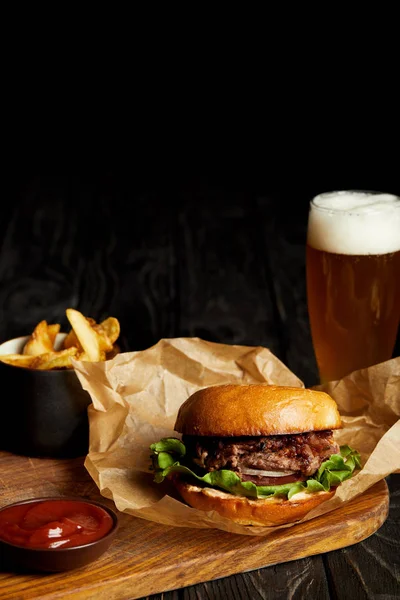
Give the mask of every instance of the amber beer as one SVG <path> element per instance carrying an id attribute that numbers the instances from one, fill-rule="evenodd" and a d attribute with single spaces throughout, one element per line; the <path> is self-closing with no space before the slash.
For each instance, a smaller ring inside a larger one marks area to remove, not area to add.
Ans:
<path id="1" fill-rule="evenodd" d="M 392 195 L 368 192 L 343 192 L 320 194 L 311 201 L 308 228 L 306 261 L 308 309 L 312 336 L 321 382 L 336 380 L 355 370 L 385 361 L 392 357 L 400 318 L 400 198 Z"/>

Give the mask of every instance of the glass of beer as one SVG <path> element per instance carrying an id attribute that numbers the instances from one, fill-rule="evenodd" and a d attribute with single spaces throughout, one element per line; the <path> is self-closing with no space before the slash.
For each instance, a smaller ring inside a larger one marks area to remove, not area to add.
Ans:
<path id="1" fill-rule="evenodd" d="M 308 223 L 306 261 L 308 310 L 313 344 L 321 383 L 339 379 L 353 371 L 385 361 L 392 357 L 400 318 L 400 197 L 391 194 L 363 191 L 339 191 L 320 194 L 311 200 Z"/>

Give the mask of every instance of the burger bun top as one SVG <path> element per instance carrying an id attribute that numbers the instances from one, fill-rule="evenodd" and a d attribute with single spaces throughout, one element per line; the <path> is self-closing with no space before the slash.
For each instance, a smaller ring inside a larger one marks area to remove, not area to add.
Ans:
<path id="1" fill-rule="evenodd" d="M 339 412 L 335 401 L 326 393 L 309 389 L 260 384 L 250 385 L 218 385 L 199 390 L 189 397 L 180 407 L 174 429 L 185 435 L 230 437 L 239 436 L 252 436 L 292 434 L 337 429 L 342 426 Z"/>

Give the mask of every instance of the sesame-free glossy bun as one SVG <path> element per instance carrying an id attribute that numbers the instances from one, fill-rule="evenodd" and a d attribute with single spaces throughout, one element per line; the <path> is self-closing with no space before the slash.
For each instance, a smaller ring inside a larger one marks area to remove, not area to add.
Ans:
<path id="1" fill-rule="evenodd" d="M 266 499 L 253 499 L 237 496 L 212 488 L 204 488 L 185 482 L 178 476 L 174 476 L 173 481 L 182 498 L 192 507 L 204 511 L 215 511 L 222 516 L 242 525 L 265 526 L 275 526 L 299 521 L 316 506 L 329 499 L 334 495 L 335 491 L 304 494 L 298 499 L 288 500 L 274 497 Z"/>
<path id="2" fill-rule="evenodd" d="M 341 420 L 336 403 L 327 393 L 301 388 L 254 384 L 252 385 L 221 385 L 205 388 L 194 393 L 180 406 L 175 425 L 175 430 L 185 435 L 230 437 L 237 436 L 252 436 L 290 434 L 341 428 Z"/>

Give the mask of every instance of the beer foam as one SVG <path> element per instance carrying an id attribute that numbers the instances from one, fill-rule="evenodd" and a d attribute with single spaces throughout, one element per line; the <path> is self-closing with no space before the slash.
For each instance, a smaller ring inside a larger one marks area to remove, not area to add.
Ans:
<path id="1" fill-rule="evenodd" d="M 310 206 L 307 243 L 317 249 L 333 253 L 351 255 L 384 254 L 400 250 L 400 198 L 391 194 L 364 192 L 339 191 L 320 194 L 313 199 Z"/>

